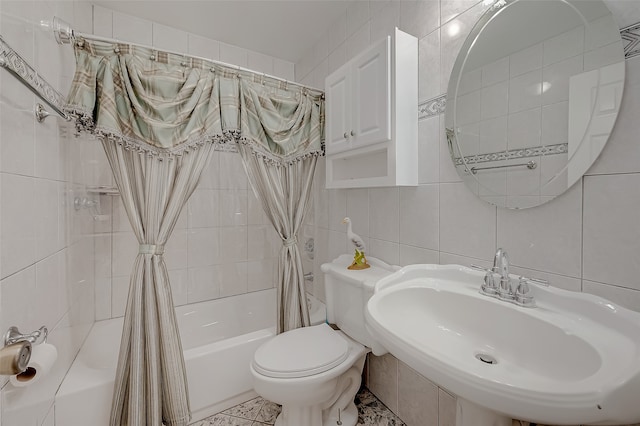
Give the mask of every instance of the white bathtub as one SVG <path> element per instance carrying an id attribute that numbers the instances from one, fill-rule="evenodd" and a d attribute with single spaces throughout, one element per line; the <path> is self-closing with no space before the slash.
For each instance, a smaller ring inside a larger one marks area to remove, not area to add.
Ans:
<path id="1" fill-rule="evenodd" d="M 274 335 L 276 307 L 276 289 L 271 289 L 242 295 L 184 306 L 176 308 L 187 372 L 192 421 L 197 421 L 255 396 L 249 365 L 255 351 L 259 345 Z M 57 393 L 55 401 L 55 425 L 60 426 L 107 426 L 108 424 L 123 318 L 96 322 Z"/>

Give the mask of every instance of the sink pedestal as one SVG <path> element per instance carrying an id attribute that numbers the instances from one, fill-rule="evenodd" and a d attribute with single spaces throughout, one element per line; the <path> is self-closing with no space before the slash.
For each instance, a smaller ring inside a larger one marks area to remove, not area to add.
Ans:
<path id="1" fill-rule="evenodd" d="M 475 404 L 459 397 L 458 396 L 456 406 L 456 426 L 512 426 L 512 420 L 511 418 Z"/>

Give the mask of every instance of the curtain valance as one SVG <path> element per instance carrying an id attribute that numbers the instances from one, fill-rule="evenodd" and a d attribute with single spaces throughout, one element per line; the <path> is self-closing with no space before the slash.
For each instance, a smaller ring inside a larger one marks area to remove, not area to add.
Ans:
<path id="1" fill-rule="evenodd" d="M 163 158 L 179 155 L 207 143 L 215 143 L 217 149 L 225 149 L 236 142 L 250 146 L 254 153 L 274 163 L 290 163 L 311 155 L 322 155 L 324 101 L 318 96 L 298 87 L 289 87 L 283 82 L 278 86 L 263 83 L 259 74 L 252 76 L 215 63 L 126 44 L 112 44 L 81 40 L 74 44 L 77 67 L 68 98 L 67 112 L 75 117 L 77 129 L 88 131 L 130 149 L 141 151 Z"/>

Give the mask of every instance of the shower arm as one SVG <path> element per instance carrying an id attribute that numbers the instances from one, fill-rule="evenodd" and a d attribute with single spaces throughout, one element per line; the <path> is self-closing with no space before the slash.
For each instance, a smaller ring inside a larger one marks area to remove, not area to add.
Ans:
<path id="1" fill-rule="evenodd" d="M 162 49 L 138 43 L 133 43 L 121 41 L 116 39 L 77 32 L 65 21 L 54 15 L 52 25 L 55 38 L 58 44 L 70 44 L 77 39 L 84 39 L 107 43 L 120 43 L 140 47 L 193 59 L 205 61 L 231 70 L 250 73 L 260 76 L 264 79 L 269 79 L 284 83 L 287 86 L 291 85 L 299 87 L 310 92 L 317 92 L 317 96 L 324 100 L 324 90 L 312 87 L 284 79 L 280 77 L 254 71 L 250 69 L 203 57 Z"/>

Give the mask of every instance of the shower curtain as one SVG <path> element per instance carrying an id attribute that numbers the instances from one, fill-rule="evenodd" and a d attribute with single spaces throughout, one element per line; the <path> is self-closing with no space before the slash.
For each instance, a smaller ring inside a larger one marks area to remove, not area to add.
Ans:
<path id="1" fill-rule="evenodd" d="M 314 103 L 306 93 L 301 94 L 282 91 L 276 92 L 263 86 L 253 86 L 243 82 L 241 94 L 241 119 L 244 129 L 250 129 L 252 134 L 243 140 L 254 140 L 267 141 L 271 152 L 267 154 L 256 150 L 252 143 L 240 143 L 239 149 L 250 184 L 257 198 L 261 201 L 264 211 L 283 242 L 278 261 L 277 328 L 278 333 L 310 325 L 309 314 L 306 301 L 302 264 L 297 237 L 310 203 L 312 183 L 316 165 L 318 148 L 313 151 L 304 150 L 301 156 L 299 147 L 316 140 L 319 145 L 322 138 L 323 120 L 323 103 Z"/>
<path id="2" fill-rule="evenodd" d="M 299 89 L 290 90 L 261 84 L 262 78 L 205 61 L 119 43 L 115 44 L 79 40 L 75 41 L 76 70 L 68 98 L 67 112 L 75 117 L 77 130 L 90 132 L 100 139 L 105 150 L 128 217 L 139 243 L 139 250 L 132 271 L 115 384 L 110 425 L 149 426 L 167 425 L 186 426 L 190 418 L 189 402 L 183 355 L 163 252 L 181 210 L 196 187 L 201 172 L 205 168 L 214 149 L 227 150 L 239 143 L 245 162 L 250 158 L 280 169 L 299 164 L 314 163 L 304 168 L 312 174 L 316 157 L 321 154 L 322 100 Z M 295 221 L 283 225 L 281 232 L 290 261 L 299 266 L 295 236 L 307 205 L 309 183 L 304 183 L 307 195 L 296 200 L 290 211 L 297 211 Z M 302 271 L 282 274 L 299 281 Z M 286 198 L 296 191 L 288 187 L 279 193 Z"/>

